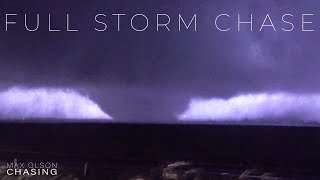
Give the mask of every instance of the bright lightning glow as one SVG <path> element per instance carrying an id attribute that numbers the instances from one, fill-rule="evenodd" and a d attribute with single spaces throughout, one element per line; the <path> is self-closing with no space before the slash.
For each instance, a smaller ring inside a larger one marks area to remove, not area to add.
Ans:
<path id="1" fill-rule="evenodd" d="M 0 118 L 18 119 L 31 118 L 44 118 L 67 119 L 112 119 L 108 114 L 104 113 L 98 105 L 87 97 L 81 95 L 75 91 L 68 89 L 40 88 L 30 88 L 32 89 L 20 88 L 15 87 L 0 92 Z"/>
<path id="2" fill-rule="evenodd" d="M 262 93 L 260 94 L 252 94 L 236 96 L 229 99 L 211 98 L 213 99 L 192 99 L 187 110 L 178 116 L 179 119 L 183 121 L 193 121 L 197 120 L 204 121 L 210 120 L 211 121 L 239 121 L 249 119 L 272 118 L 290 117 L 294 116 L 303 118 L 305 120 L 320 120 L 320 94 L 306 94 L 276 93 L 271 94 L 267 93 Z"/>

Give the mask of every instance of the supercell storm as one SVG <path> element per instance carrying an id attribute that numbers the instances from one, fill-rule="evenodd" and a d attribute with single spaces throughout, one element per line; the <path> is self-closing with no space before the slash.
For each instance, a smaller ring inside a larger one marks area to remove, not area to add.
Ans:
<path id="1" fill-rule="evenodd" d="M 140 3 L 127 0 L 126 2 L 98 0 L 69 9 L 70 1 L 52 1 L 45 3 L 18 3 L 0 2 L 0 32 L 1 36 L 0 51 L 0 119 L 52 118 L 56 119 L 87 119 L 104 120 L 113 118 L 120 122 L 131 122 L 162 123 L 207 122 L 231 123 L 235 121 L 245 124 L 262 120 L 266 124 L 275 121 L 289 125 L 297 123 L 309 125 L 314 120 L 320 123 L 320 77 L 319 44 L 320 20 L 319 1 L 279 0 L 262 1 L 252 0 L 234 1 L 230 0 L 218 1 L 189 1 L 182 4 L 175 1 L 144 1 Z M 2 88 L 13 86 L 45 87 L 69 87 L 73 89 L 81 88 L 91 95 L 94 99 L 72 90 L 56 88 Z M 206 97 L 201 99 L 195 97 Z"/>
<path id="2" fill-rule="evenodd" d="M 85 119 L 112 119 L 109 115 L 102 111 L 100 107 L 94 102 L 87 97 L 82 96 L 82 95 L 75 91 L 67 89 L 39 88 L 26 89 L 24 88 L 11 88 L 6 90 L 0 91 L 0 119 L 13 119 L 36 118 L 47 118 L 74 119 L 78 120 Z"/>

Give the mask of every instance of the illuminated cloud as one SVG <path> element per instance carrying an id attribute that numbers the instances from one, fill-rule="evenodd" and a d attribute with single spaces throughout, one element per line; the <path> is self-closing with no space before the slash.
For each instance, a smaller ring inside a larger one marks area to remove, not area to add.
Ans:
<path id="1" fill-rule="evenodd" d="M 46 118 L 69 119 L 112 119 L 108 114 L 104 113 L 98 105 L 87 97 L 85 97 L 75 91 L 68 89 L 40 88 L 33 88 L 29 89 L 23 88 L 11 88 L 0 92 L 0 118 L 18 119 L 31 118 Z"/>
<path id="2" fill-rule="evenodd" d="M 204 121 L 210 120 L 211 121 L 239 121 L 249 119 L 274 118 L 291 117 L 300 117 L 306 120 L 320 120 L 320 95 L 316 94 L 312 94 L 306 95 L 306 94 L 276 93 L 262 93 L 260 94 L 252 94 L 236 96 L 229 99 L 211 98 L 213 99 L 192 99 L 187 110 L 178 116 L 179 119 L 183 121 L 193 121 L 197 120 Z"/>

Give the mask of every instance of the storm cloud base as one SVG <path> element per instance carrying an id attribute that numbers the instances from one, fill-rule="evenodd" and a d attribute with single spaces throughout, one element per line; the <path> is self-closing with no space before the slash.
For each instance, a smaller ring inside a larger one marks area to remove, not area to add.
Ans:
<path id="1" fill-rule="evenodd" d="M 37 118 L 69 119 L 77 120 L 92 119 L 97 119 L 101 120 L 112 119 L 109 115 L 102 111 L 100 107 L 94 102 L 87 97 L 82 96 L 77 92 L 73 90 L 67 89 L 39 88 L 33 88 L 29 89 L 21 88 L 14 87 L 0 92 L 0 119 L 14 119 Z"/>
<path id="2" fill-rule="evenodd" d="M 280 93 L 261 93 L 259 94 L 250 94 L 237 96 L 226 99 L 217 98 L 207 99 L 193 99 L 190 101 L 188 109 L 179 115 L 178 119 L 182 121 L 196 121 L 229 122 L 233 121 L 239 122 L 248 120 L 265 119 L 273 119 L 291 117 L 299 118 L 309 122 L 319 122 L 320 118 L 320 94 L 302 94 Z"/>

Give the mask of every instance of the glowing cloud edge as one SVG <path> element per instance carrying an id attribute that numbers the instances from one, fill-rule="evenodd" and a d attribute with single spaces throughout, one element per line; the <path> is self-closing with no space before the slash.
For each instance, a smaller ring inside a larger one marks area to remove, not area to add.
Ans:
<path id="1" fill-rule="evenodd" d="M 202 99 L 198 98 L 194 98 L 190 100 L 188 108 L 176 117 L 181 121 L 214 121 L 218 122 L 231 121 L 238 121 L 271 118 L 281 118 L 290 117 L 301 118 L 308 121 L 316 121 L 320 122 L 320 94 L 300 94 L 277 92 L 279 93 L 268 93 L 246 94 L 232 97 L 227 99 L 219 98 Z"/>
<path id="2" fill-rule="evenodd" d="M 71 89 L 55 88 L 27 88 L 13 87 L 8 89 L 0 91 L 0 119 L 17 119 L 36 118 L 65 119 L 73 119 L 77 121 L 80 120 L 89 120 L 91 119 L 110 120 L 113 118 L 104 112 L 96 103 L 87 97 L 82 95 L 76 91 Z"/>

